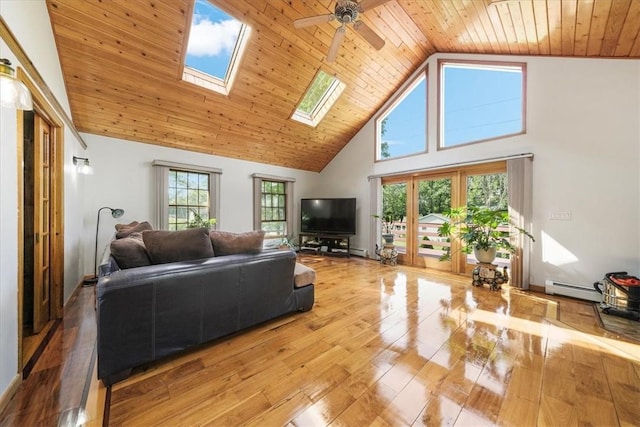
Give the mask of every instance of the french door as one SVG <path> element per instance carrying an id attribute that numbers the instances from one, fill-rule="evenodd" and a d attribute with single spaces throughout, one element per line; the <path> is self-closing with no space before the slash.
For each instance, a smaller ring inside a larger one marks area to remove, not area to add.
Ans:
<path id="1" fill-rule="evenodd" d="M 34 309 L 33 332 L 38 333 L 51 317 L 51 246 L 51 152 L 52 148 L 51 139 L 51 128 L 39 115 L 35 115 L 34 168 L 34 264 Z"/>
<path id="2" fill-rule="evenodd" d="M 453 272 L 470 274 L 476 262 L 472 255 L 461 253 L 459 242 L 438 236 L 438 229 L 441 224 L 449 219 L 443 214 L 452 208 L 466 205 L 473 206 L 488 206 L 498 209 L 507 209 L 508 199 L 506 181 L 506 162 L 495 162 L 487 164 L 408 175 L 383 178 L 383 213 L 391 213 L 395 219 L 393 226 L 394 244 L 398 254 L 398 261 L 402 264 Z M 449 247 L 452 254 L 450 261 L 440 261 L 440 258 Z M 502 264 L 508 264 L 508 258 L 497 259 Z"/>

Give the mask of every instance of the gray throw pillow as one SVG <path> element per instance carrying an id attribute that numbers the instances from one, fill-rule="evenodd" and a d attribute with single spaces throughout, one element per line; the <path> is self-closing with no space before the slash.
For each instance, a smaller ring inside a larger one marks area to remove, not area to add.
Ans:
<path id="1" fill-rule="evenodd" d="M 129 235 L 128 237 L 112 241 L 110 245 L 110 251 L 112 255 L 121 269 L 125 269 L 151 265 L 151 262 L 147 252 L 140 231 Z"/>
<path id="2" fill-rule="evenodd" d="M 159 264 L 213 257 L 214 253 L 208 233 L 208 228 L 195 228 L 175 231 L 155 230 L 150 230 L 142 233 L 143 240 L 152 264 Z"/>
<path id="3" fill-rule="evenodd" d="M 116 233 L 116 239 L 120 239 L 128 236 L 133 233 L 138 232 L 142 232 L 147 230 L 151 230 L 153 229 L 149 222 L 145 221 L 140 223 L 139 223 L 132 227 L 124 228 Z"/>
<path id="4" fill-rule="evenodd" d="M 241 233 L 226 232 L 213 230 L 210 233 L 211 242 L 216 256 L 220 256 L 244 253 L 258 253 L 262 251 L 264 232 L 260 230 Z"/>

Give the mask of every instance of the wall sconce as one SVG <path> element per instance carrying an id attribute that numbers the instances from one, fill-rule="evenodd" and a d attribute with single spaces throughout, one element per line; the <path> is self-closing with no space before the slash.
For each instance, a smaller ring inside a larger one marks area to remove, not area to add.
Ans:
<path id="1" fill-rule="evenodd" d="M 14 76 L 14 69 L 10 66 L 11 62 L 5 58 L 0 58 L 0 105 L 10 108 L 24 110 L 32 110 L 33 108 L 32 99 L 30 91 L 22 82 L 17 80 Z"/>
<path id="2" fill-rule="evenodd" d="M 88 158 L 76 157 L 78 156 L 73 156 L 73 163 L 76 167 L 77 173 L 86 175 L 90 175 L 93 174 L 93 168 L 90 164 Z"/>

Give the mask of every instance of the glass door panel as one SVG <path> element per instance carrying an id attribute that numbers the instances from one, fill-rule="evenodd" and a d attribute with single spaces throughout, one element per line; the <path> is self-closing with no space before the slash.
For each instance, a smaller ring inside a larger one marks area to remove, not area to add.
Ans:
<path id="1" fill-rule="evenodd" d="M 393 235 L 393 243 L 399 255 L 399 260 L 402 261 L 406 253 L 407 245 L 407 182 L 397 182 L 382 185 L 383 195 L 383 207 L 382 211 L 383 217 L 383 226 L 382 235 L 389 234 Z"/>
<path id="2" fill-rule="evenodd" d="M 414 187 L 417 191 L 417 226 L 413 228 L 414 256 L 414 265 L 423 266 L 440 270 L 451 271 L 451 261 L 438 261 L 445 249 L 451 245 L 449 239 L 438 236 L 438 229 L 441 224 L 448 220 L 443 214 L 451 208 L 452 192 L 452 176 L 423 179 L 417 179 Z"/>
<path id="3" fill-rule="evenodd" d="M 466 181 L 466 194 L 467 206 L 472 207 L 486 207 L 495 210 L 508 210 L 507 173 L 502 173 L 468 175 Z M 501 267 L 510 265 L 510 254 L 507 252 L 498 252 L 497 256 L 494 263 Z M 466 263 L 465 272 L 471 272 L 475 266 L 477 261 L 473 253 L 466 255 Z M 502 230 L 507 236 L 509 228 L 508 224 L 504 224 Z"/>

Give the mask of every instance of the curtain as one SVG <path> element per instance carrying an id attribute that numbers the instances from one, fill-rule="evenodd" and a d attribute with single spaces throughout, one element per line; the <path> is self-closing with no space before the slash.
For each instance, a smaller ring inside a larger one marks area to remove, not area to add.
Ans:
<path id="1" fill-rule="evenodd" d="M 369 210 L 370 226 L 369 234 L 370 233 L 368 252 L 368 257 L 374 259 L 378 257 L 375 254 L 376 245 L 379 245 L 381 236 L 379 220 L 373 218 L 373 215 L 379 215 L 381 211 L 382 196 L 381 191 L 382 189 L 380 177 L 369 177 L 370 191 L 370 206 Z"/>
<path id="2" fill-rule="evenodd" d="M 153 225 L 155 229 L 167 229 L 169 220 L 168 216 L 169 208 L 168 185 L 169 170 L 188 171 L 209 174 L 209 217 L 218 219 L 214 228 L 218 228 L 220 221 L 220 177 L 222 173 L 221 169 L 203 166 L 192 165 L 162 160 L 155 160 L 151 163 L 154 168 L 155 188 L 155 223 Z"/>
<path id="3" fill-rule="evenodd" d="M 509 201 L 509 216 L 511 226 L 522 228 L 531 233 L 532 228 L 532 156 L 507 160 L 507 174 Z M 517 249 L 511 260 L 511 286 L 523 289 L 529 289 L 530 279 L 530 256 L 531 240 L 526 236 L 519 233 L 513 233 L 512 243 Z"/>
<path id="4" fill-rule="evenodd" d="M 295 178 L 285 177 L 255 173 L 251 175 L 253 179 L 254 201 L 254 207 L 253 224 L 254 230 L 262 230 L 262 182 L 267 181 L 282 182 L 285 184 L 286 204 L 286 236 L 291 237 L 294 233 L 294 188 Z"/>

